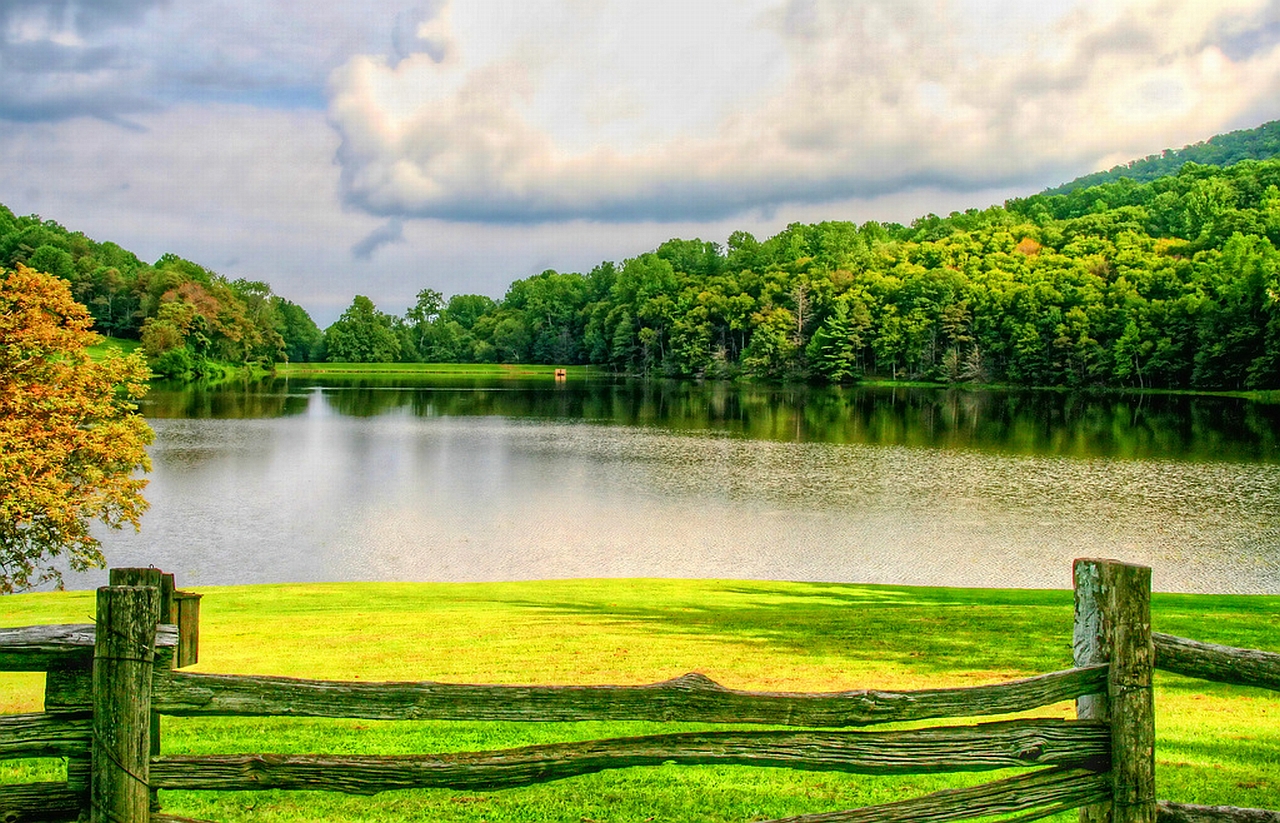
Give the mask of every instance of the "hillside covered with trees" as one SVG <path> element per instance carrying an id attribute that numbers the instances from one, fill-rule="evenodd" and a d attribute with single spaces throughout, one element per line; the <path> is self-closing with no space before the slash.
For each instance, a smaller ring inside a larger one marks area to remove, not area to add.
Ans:
<path id="1" fill-rule="evenodd" d="M 1032 386 L 1113 386 L 1236 390 L 1280 387 L 1280 161 L 1247 161 L 1225 169 L 1186 163 L 1179 174 L 1143 184 L 1124 180 L 1058 195 L 1038 195 L 979 211 L 917 219 L 911 226 L 833 222 L 791 226 L 764 242 L 739 231 L 724 247 L 697 240 L 672 240 L 623 264 L 604 263 L 586 274 L 547 272 L 514 282 L 502 301 L 466 294 L 447 300 L 427 289 L 404 319 L 382 314 L 363 297 L 325 334 L 334 356 L 380 359 L 598 364 L 625 374 L 850 382 L 866 377 L 1011 383 Z M 357 350 L 348 342 L 358 329 L 376 329 L 381 345 Z"/>
<path id="2" fill-rule="evenodd" d="M 1157 178 L 1177 174 L 1187 162 L 1224 167 L 1246 160 L 1266 160 L 1280 156 L 1280 121 L 1272 121 L 1255 128 L 1229 132 L 1179 149 L 1166 149 L 1162 152 L 1081 177 L 1057 187 L 1046 190 L 1044 194 L 1065 194 L 1077 189 L 1128 179 L 1138 182 L 1149 182 Z"/>
<path id="3" fill-rule="evenodd" d="M 322 335 L 305 311 L 258 282 L 232 281 L 170 254 L 149 265 L 112 243 L 97 243 L 53 223 L 0 210 L 0 266 L 23 264 L 66 278 L 103 333 L 139 339 L 158 372 L 196 374 L 211 360 L 238 363 L 326 358 L 334 361 L 519 362 L 598 365 L 619 373 L 652 376 L 851 382 L 866 378 L 991 382 L 1031 386 L 1191 388 L 1205 390 L 1278 389 L 1280 381 L 1280 160 L 1246 160 L 1224 168 L 1185 162 L 1177 173 L 1143 183 L 1127 178 L 1057 194 L 1045 193 L 982 210 L 919 218 L 910 225 L 836 222 L 791 226 L 765 241 L 738 231 L 724 245 L 678 238 L 623 263 L 604 262 L 586 274 L 549 271 L 513 282 L 502 299 L 466 294 L 446 298 L 428 286 L 403 316 L 387 314 L 362 295 Z"/>
<path id="4" fill-rule="evenodd" d="M 70 282 L 73 296 L 91 312 L 97 333 L 141 341 L 154 371 L 166 375 L 195 378 L 218 370 L 217 364 L 270 364 L 284 359 L 305 360 L 319 347 L 320 331 L 303 308 L 273 293 L 266 283 L 227 279 L 195 263 L 168 253 L 150 265 L 113 242 L 97 242 L 56 222 L 32 215 L 19 217 L 0 204 L 0 267 L 13 270 L 19 263 Z"/>

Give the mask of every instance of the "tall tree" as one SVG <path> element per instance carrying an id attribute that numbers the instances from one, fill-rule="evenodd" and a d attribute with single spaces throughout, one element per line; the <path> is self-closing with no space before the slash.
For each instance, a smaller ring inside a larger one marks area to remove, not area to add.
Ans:
<path id="1" fill-rule="evenodd" d="M 394 330 L 392 318 L 378 310 L 370 298 L 358 294 L 337 321 L 326 329 L 324 335 L 324 344 L 327 360 L 334 362 L 396 362 L 402 345 Z"/>
<path id="2" fill-rule="evenodd" d="M 0 271 L 0 592 L 20 591 L 47 582 L 62 582 L 55 559 L 63 556 L 73 572 L 106 565 L 99 542 L 89 531 L 92 520 L 117 529 L 128 523 L 136 528 L 147 504 L 140 493 L 147 482 L 135 472 L 151 468 L 145 449 L 153 433 L 136 411 L 135 401 L 146 391 L 147 366 L 140 356 L 110 355 L 98 363 L 89 358 L 85 347 L 101 339 L 89 330 L 93 320 L 86 308 L 73 300 L 67 282 L 20 265 L 13 271 Z"/>

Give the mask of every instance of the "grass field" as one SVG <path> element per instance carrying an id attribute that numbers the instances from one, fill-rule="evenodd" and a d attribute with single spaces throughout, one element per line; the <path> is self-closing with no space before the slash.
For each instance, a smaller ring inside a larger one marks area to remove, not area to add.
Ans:
<path id="1" fill-rule="evenodd" d="M 640 684 L 698 671 L 734 688 L 807 691 L 979 684 L 1069 667 L 1072 606 L 1068 591 L 972 590 L 728 581 L 584 580 L 489 584 L 342 584 L 203 588 L 200 671 L 347 679 L 512 683 Z M 909 797 L 947 786 L 987 781 L 993 774 L 881 778 L 768 769 L 666 766 L 627 769 L 530 788 L 492 792 L 398 791 L 363 799 L 322 793 L 251 792 L 231 793 L 164 792 L 161 800 L 169 812 L 222 821 L 407 820 L 458 821 L 746 821 L 847 808 Z M 1158 795 L 1181 802 L 1280 808 L 1280 694 L 1209 684 L 1157 672 Z M 493 749 L 525 744 L 693 729 L 652 724 L 524 724 L 165 718 L 163 740 L 165 753 L 314 752 L 385 754 Z M 1155 595 L 1154 630 L 1237 646 L 1280 650 L 1280 597 Z M 0 626 L 92 621 L 92 592 L 13 595 L 0 600 Z M 39 711 L 42 675 L 0 675 L 0 712 Z M 23 761 L 3 765 L 0 782 L 52 779 L 60 772 L 58 761 Z M 1074 710 L 1062 704 L 1042 713 L 1069 718 Z"/>
<path id="2" fill-rule="evenodd" d="M 118 338 L 106 337 L 96 345 L 89 347 L 87 351 L 91 358 L 96 360 L 104 358 L 107 352 L 114 350 L 127 354 L 140 349 L 141 345 L 140 341 Z"/>
<path id="3" fill-rule="evenodd" d="M 509 378 L 542 378 L 553 379 L 558 368 L 566 368 L 567 378 L 581 378 L 591 374 L 605 374 L 603 370 L 586 366 L 575 366 L 563 367 L 552 365 L 524 364 L 466 364 L 444 363 L 293 363 L 277 364 L 274 371 L 278 377 L 296 377 L 330 375 L 354 376 L 414 375 Z"/>

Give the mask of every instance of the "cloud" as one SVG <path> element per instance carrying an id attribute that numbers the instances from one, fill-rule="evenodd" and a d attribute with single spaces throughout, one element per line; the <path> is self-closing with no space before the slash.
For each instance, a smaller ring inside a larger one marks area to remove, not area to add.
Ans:
<path id="1" fill-rule="evenodd" d="M 396 16 L 392 34 L 393 53 L 397 62 L 415 54 L 426 54 L 433 62 L 442 63 L 453 51 L 453 42 L 448 33 L 448 8 L 446 0 L 436 0 L 402 12 Z"/>
<path id="2" fill-rule="evenodd" d="M 338 142 L 319 111 L 262 111 L 252 107 L 205 104 L 137 115 L 140 131 L 89 118 L 13 125 L 0 130 L 0 200 L 18 213 L 39 213 L 99 240 L 110 240 L 151 262 L 167 251 L 192 259 L 228 277 L 267 281 L 291 298 L 350 303 L 350 248 L 378 225 L 373 217 L 343 212 L 337 199 L 338 169 L 331 163 Z"/>
<path id="3" fill-rule="evenodd" d="M 356 53 L 384 53 L 392 49 L 392 31 L 397 14 L 407 6 L 402 0 L 375 0 L 319 4 L 283 0 L 5 0 L 0 3 L 0 66 L 4 67 L 5 84 L 0 85 L 0 120 L 23 122 L 55 121 L 85 116 L 111 120 L 191 102 L 246 103 L 268 109 L 323 108 L 327 74 Z M 397 41 L 417 52 L 431 51 L 434 41 L 415 32 Z"/>
<path id="4" fill-rule="evenodd" d="M 70 0 L 15 0 L 0 5 L 0 65 L 5 66 L 5 82 L 0 85 L 0 118 L 21 121 L 34 121 L 84 115 L 112 118 L 122 112 L 140 111 L 148 107 L 145 99 L 134 91 L 146 74 L 126 50 L 97 36 L 138 22 L 148 10 L 161 4 L 160 0 L 89 2 Z"/>
<path id="5" fill-rule="evenodd" d="M 353 257 L 363 260 L 370 260 L 378 249 L 387 245 L 405 242 L 402 222 L 398 219 L 392 219 L 369 234 L 351 247 Z"/>
<path id="6" fill-rule="evenodd" d="M 635 4 L 619 0 L 527 5 L 498 0 L 470 0 L 437 10 L 433 32 L 452 49 L 449 61 L 414 53 L 394 62 L 373 54 L 353 57 L 331 75 L 328 117 L 341 137 L 342 186 L 347 203 L 378 216 L 505 222 L 715 219 L 747 210 L 879 195 L 925 185 L 971 190 L 1043 180 L 1065 169 L 1083 170 L 1207 137 L 1261 111 L 1280 116 L 1280 10 L 1261 0 L 1152 0 L 1064 5 L 1035 17 L 1002 0 L 980 5 L 987 14 L 972 16 L 973 2 L 811 0 Z M 986 33 L 1006 12 L 1011 22 L 995 39 Z"/>

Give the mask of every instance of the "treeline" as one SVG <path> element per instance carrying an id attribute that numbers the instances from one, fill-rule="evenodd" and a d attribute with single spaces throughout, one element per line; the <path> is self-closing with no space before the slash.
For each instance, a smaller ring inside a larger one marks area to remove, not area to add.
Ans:
<path id="1" fill-rule="evenodd" d="M 0 264 L 22 263 L 66 277 L 106 334 L 139 338 L 158 372 L 194 373 L 211 360 L 270 363 L 282 360 L 496 362 L 600 365 L 618 373 L 651 376 L 846 383 L 868 378 L 1009 383 L 1030 386 L 1195 388 L 1209 390 L 1277 389 L 1280 380 L 1280 159 L 1217 168 L 1186 162 L 1177 174 L 1142 183 L 1127 179 L 1059 194 L 1040 194 L 987 209 L 920 218 L 910 225 L 836 222 L 792 226 L 764 241 L 736 231 L 724 246 L 698 240 L 673 240 L 623 263 L 604 262 L 586 274 L 549 271 L 513 282 L 502 299 L 424 289 L 403 316 L 384 313 L 362 295 L 322 335 L 306 312 L 260 283 L 230 280 L 169 254 L 150 266 L 112 243 L 96 243 L 50 222 L 0 211 Z"/>
<path id="2" fill-rule="evenodd" d="M 318 350 L 322 334 L 305 309 L 273 293 L 267 283 L 228 279 L 170 253 L 150 265 L 113 242 L 96 242 L 53 221 L 34 216 L 17 216 L 0 204 L 0 268 L 12 269 L 19 263 L 61 277 L 71 284 L 74 297 L 92 312 L 96 330 L 105 335 L 140 340 L 155 373 L 187 378 L 216 373 L 225 365 L 269 365 L 284 359 L 306 360 Z"/>
<path id="3" fill-rule="evenodd" d="M 1246 160 L 1264 160 L 1280 156 L 1280 121 L 1273 121 L 1252 129 L 1239 130 L 1215 136 L 1205 141 L 1176 149 L 1166 149 L 1161 153 L 1115 166 L 1110 169 L 1083 176 L 1061 186 L 1046 190 L 1044 194 L 1065 194 L 1077 189 L 1128 179 L 1138 182 L 1149 182 L 1159 177 L 1176 175 L 1187 162 L 1224 167 Z"/>
<path id="4" fill-rule="evenodd" d="M 324 335 L 332 359 L 597 364 L 622 373 L 684 377 L 852 382 L 866 377 L 1081 387 L 1115 386 L 1232 390 L 1280 388 L 1280 161 L 1246 162 L 1224 169 L 1186 163 L 1179 174 L 1144 184 L 1126 180 L 1059 195 L 1037 195 L 984 210 L 922 218 L 909 225 L 834 222 L 791 226 L 765 242 L 738 231 L 724 247 L 697 240 L 672 240 L 623 264 L 604 263 L 586 274 L 546 272 L 513 283 L 502 301 L 466 294 L 447 300 L 427 289 L 404 318 L 385 315 L 363 296 Z"/>

